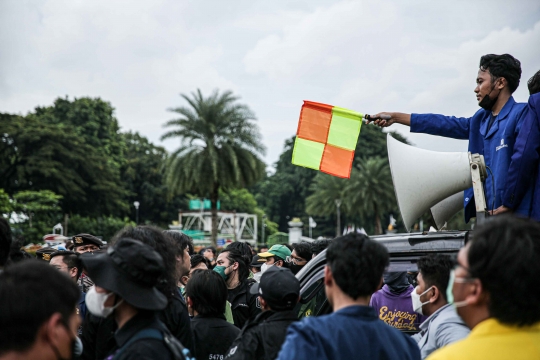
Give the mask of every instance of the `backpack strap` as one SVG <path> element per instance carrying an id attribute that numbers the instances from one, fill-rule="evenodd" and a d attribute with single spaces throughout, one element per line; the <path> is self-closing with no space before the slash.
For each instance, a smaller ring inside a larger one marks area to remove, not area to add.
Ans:
<path id="1" fill-rule="evenodd" d="M 142 330 L 137 333 L 126 343 L 118 350 L 114 354 L 112 360 L 120 358 L 120 355 L 133 343 L 138 340 L 143 339 L 152 339 L 164 341 L 164 337 L 161 331 L 153 328 L 147 328 Z"/>

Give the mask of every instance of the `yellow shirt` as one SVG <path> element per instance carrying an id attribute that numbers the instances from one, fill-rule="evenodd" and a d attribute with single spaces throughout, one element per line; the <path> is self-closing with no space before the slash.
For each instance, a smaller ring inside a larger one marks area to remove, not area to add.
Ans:
<path id="1" fill-rule="evenodd" d="M 440 349 L 429 356 L 427 360 L 447 360 L 458 359 L 462 360 L 473 359 L 488 359 L 492 360 L 505 359 L 515 360 L 528 359 L 540 359 L 540 322 L 528 327 L 519 328 L 502 324 L 495 319 L 491 318 L 480 323 L 473 329 L 468 337 L 462 340 Z"/>

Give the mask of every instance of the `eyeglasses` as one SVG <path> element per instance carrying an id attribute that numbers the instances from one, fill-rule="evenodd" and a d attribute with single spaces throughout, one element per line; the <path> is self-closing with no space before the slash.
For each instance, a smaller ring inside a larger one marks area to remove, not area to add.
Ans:
<path id="1" fill-rule="evenodd" d="M 292 263 L 296 265 L 301 265 L 301 263 L 307 263 L 307 260 L 300 258 L 295 257 L 291 255 L 292 256 L 288 256 L 286 259 L 287 262 Z"/>

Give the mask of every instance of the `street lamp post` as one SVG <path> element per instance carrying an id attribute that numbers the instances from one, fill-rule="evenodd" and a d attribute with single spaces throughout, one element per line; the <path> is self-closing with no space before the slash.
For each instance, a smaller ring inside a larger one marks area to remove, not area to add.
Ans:
<path id="1" fill-rule="evenodd" d="M 135 206 L 136 210 L 136 225 L 138 225 L 139 221 L 139 209 L 140 203 L 137 201 L 136 201 L 132 204 Z"/>
<path id="2" fill-rule="evenodd" d="M 341 199 L 336 199 L 335 202 L 337 210 L 337 220 L 336 233 L 336 237 L 339 237 L 340 235 L 341 228 L 340 219 L 340 208 L 342 201 Z"/>
<path id="3" fill-rule="evenodd" d="M 262 218 L 262 243 L 260 244 L 264 244 L 265 242 L 265 229 L 266 225 L 265 223 L 266 215 L 263 215 Z"/>

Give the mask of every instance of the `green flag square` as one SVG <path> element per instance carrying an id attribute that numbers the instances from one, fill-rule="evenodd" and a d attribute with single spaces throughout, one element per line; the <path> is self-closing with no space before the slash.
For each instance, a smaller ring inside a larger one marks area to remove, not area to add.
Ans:
<path id="1" fill-rule="evenodd" d="M 344 112 L 339 109 L 334 108 L 328 136 L 328 144 L 348 150 L 355 150 L 362 123 L 361 117 L 362 115 L 358 113 L 358 115 L 350 111 Z"/>
<path id="2" fill-rule="evenodd" d="M 293 153 L 292 162 L 293 164 L 309 168 L 316 170 L 319 170 L 322 157 L 324 151 L 325 145 L 324 143 L 316 142 L 308 140 L 303 139 L 297 136 L 295 142 Z"/>

